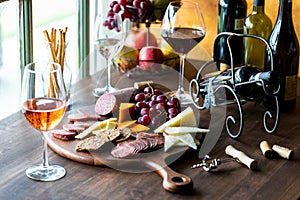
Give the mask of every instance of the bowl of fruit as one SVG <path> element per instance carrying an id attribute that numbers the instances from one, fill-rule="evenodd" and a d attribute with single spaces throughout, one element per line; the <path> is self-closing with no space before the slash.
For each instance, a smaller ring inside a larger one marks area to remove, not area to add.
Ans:
<path id="1" fill-rule="evenodd" d="M 121 50 L 113 60 L 114 65 L 122 72 L 126 73 L 129 75 L 149 75 L 149 73 L 153 74 L 160 74 L 169 70 L 179 70 L 180 59 L 179 55 L 172 50 L 171 47 L 163 43 L 159 37 L 151 31 L 151 32 L 146 28 L 132 28 L 128 34 L 125 41 L 123 48 Z M 156 29 L 153 26 L 151 29 L 152 30 Z"/>

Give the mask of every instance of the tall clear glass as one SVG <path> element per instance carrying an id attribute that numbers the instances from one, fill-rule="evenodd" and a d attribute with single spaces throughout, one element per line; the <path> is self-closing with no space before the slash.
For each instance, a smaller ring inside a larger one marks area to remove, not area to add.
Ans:
<path id="1" fill-rule="evenodd" d="M 183 86 L 185 66 L 185 62 L 188 52 L 192 50 L 197 44 L 201 42 L 204 37 L 206 33 L 206 29 L 202 13 L 198 3 L 191 1 L 174 1 L 170 2 L 168 6 L 162 21 L 161 34 L 164 39 L 181 57 L 180 72 L 178 88 L 175 94 L 183 105 L 192 103 L 192 99 L 189 93 L 185 91 Z"/>
<path id="2" fill-rule="evenodd" d="M 119 13 L 108 12 L 104 12 L 97 15 L 95 23 L 95 45 L 100 54 L 105 58 L 106 62 L 107 69 L 106 86 L 102 87 L 95 88 L 93 92 L 94 96 L 98 97 L 105 93 L 107 93 L 117 90 L 111 84 L 111 78 L 110 78 L 112 59 L 121 49 L 123 45 L 125 37 L 125 32 L 123 29 L 123 23 L 122 18 Z M 103 77 L 99 77 L 100 80 Z"/>
<path id="3" fill-rule="evenodd" d="M 60 122 L 65 114 L 67 95 L 64 85 L 63 77 L 61 67 L 58 63 L 50 62 L 37 62 L 26 65 L 24 72 L 22 83 L 22 93 L 21 97 L 22 107 L 22 111 L 25 117 L 31 126 L 41 132 L 43 145 L 43 162 L 40 164 L 32 166 L 26 169 L 26 175 L 33 180 L 46 181 L 53 181 L 61 178 L 65 175 L 66 171 L 64 168 L 58 165 L 49 165 L 48 159 L 47 142 L 45 138 L 49 130 L 54 129 Z"/>

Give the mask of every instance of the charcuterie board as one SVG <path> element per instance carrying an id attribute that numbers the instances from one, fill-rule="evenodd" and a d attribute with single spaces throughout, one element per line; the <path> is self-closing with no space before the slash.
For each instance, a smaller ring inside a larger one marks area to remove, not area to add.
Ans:
<path id="1" fill-rule="evenodd" d="M 47 137 L 48 145 L 52 150 L 61 156 L 81 163 L 100 166 L 106 166 L 116 170 L 133 173 L 144 173 L 153 171 L 160 175 L 163 180 L 162 184 L 164 189 L 170 192 L 179 193 L 191 191 L 193 187 L 193 183 L 191 178 L 183 174 L 177 173 L 168 166 L 191 150 L 186 146 L 180 146 L 172 148 L 165 152 L 163 148 L 144 153 L 139 153 L 128 158 L 116 158 L 111 155 L 111 151 L 115 144 L 111 142 L 108 142 L 98 150 L 94 151 L 77 151 L 76 146 L 79 140 L 77 139 L 67 141 L 56 138 L 50 132 Z M 86 110 L 95 111 L 95 105 L 91 105 L 79 109 Z M 67 116 L 76 110 L 66 112 L 66 115 L 61 124 L 65 124 L 68 120 Z"/>
<path id="2" fill-rule="evenodd" d="M 163 179 L 163 188 L 168 191 L 176 193 L 180 193 L 190 191 L 193 187 L 193 183 L 191 178 L 183 174 L 177 173 L 167 166 L 186 153 L 187 147 L 180 147 L 172 149 L 172 151 L 166 153 L 163 149 L 156 150 L 155 152 L 147 153 L 140 155 L 135 156 L 132 158 L 115 158 L 111 156 L 109 150 L 113 144 L 109 145 L 103 150 L 96 152 L 79 152 L 74 149 L 78 141 L 77 140 L 65 141 L 55 138 L 50 134 L 49 134 L 47 138 L 48 144 L 51 149 L 58 154 L 63 157 L 79 162 L 91 165 L 106 166 L 119 170 L 127 172 L 138 173 L 143 173 L 147 172 L 154 171 L 160 175 Z M 167 157 L 168 161 L 166 162 Z"/>

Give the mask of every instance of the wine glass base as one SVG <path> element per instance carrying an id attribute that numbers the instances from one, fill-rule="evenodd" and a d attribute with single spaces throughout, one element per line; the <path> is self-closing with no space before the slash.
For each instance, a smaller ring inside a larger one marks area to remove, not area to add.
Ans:
<path id="1" fill-rule="evenodd" d="M 47 167 L 44 166 L 40 164 L 41 165 L 35 165 L 30 167 L 26 169 L 26 175 L 31 179 L 39 181 L 54 181 L 59 179 L 65 176 L 66 172 L 66 170 L 62 167 L 58 165 L 51 165 Z"/>
<path id="2" fill-rule="evenodd" d="M 179 100 L 181 105 L 188 105 L 193 103 L 193 101 L 191 95 L 190 96 L 187 92 L 183 91 L 185 92 L 181 91 L 177 91 L 175 94 L 175 95 Z"/>
<path id="3" fill-rule="evenodd" d="M 118 89 L 111 86 L 107 86 L 109 87 L 97 88 L 96 88 L 93 90 L 93 94 L 95 97 L 99 97 L 104 94 L 107 93 L 113 92 L 117 90 Z"/>

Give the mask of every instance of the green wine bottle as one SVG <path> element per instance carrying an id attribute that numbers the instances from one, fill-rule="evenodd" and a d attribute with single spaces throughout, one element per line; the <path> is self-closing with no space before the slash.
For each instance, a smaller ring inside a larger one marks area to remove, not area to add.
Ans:
<path id="1" fill-rule="evenodd" d="M 250 15 L 247 16 L 245 20 L 244 27 L 244 33 L 259 36 L 267 40 L 268 40 L 270 35 L 272 31 L 272 24 L 271 20 L 265 13 L 264 8 L 265 4 L 265 0 L 254 0 L 253 9 L 253 10 Z M 245 53 L 245 60 L 246 64 L 249 64 L 258 67 L 263 70 L 265 69 L 265 59 L 264 57 L 266 46 L 261 40 L 256 39 L 248 37 L 244 39 Z"/>

